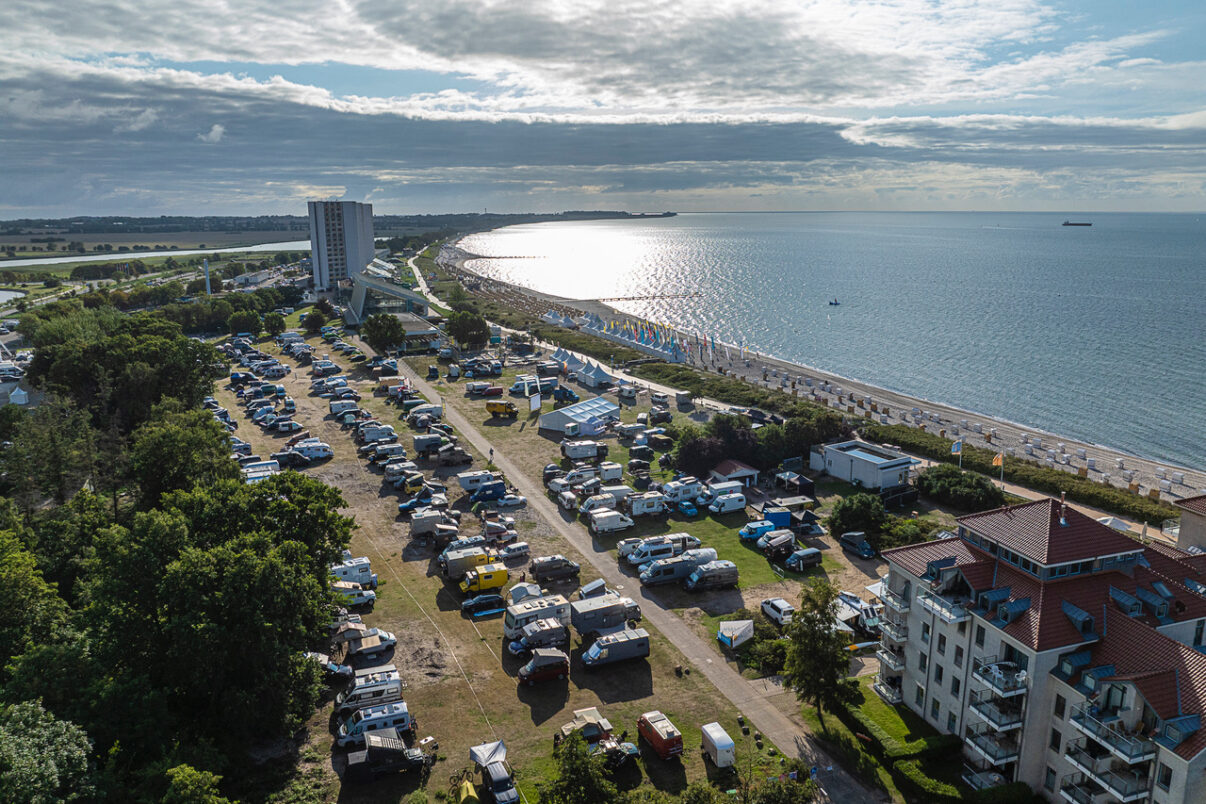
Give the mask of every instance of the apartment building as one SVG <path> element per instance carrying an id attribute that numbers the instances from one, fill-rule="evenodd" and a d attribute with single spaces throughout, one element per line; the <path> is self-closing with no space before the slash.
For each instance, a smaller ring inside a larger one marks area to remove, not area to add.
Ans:
<path id="1" fill-rule="evenodd" d="M 1088 804 L 1116 802 L 1206 802 L 1206 731 L 1201 726 L 1206 707 L 1206 554 L 1190 554 L 1166 545 L 1142 544 L 1052 500 L 1041 500 L 960 518 L 956 535 L 884 552 L 890 568 L 880 597 L 885 605 L 876 692 L 891 704 L 907 706 L 940 730 L 963 736 L 964 781 L 979 789 L 1022 780 L 1049 800 Z"/>
<path id="2" fill-rule="evenodd" d="M 374 234 L 372 216 L 372 205 L 347 201 L 309 201 L 308 208 L 310 230 L 312 271 L 316 290 L 326 290 L 335 286 L 340 280 L 347 279 L 361 272 L 374 258 Z"/>

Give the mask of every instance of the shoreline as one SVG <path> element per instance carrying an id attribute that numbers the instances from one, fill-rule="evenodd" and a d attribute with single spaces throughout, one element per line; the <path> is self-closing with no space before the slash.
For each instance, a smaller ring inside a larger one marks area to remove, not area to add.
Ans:
<path id="1" fill-rule="evenodd" d="M 947 440 L 956 440 L 949 431 L 958 427 L 958 438 L 971 446 L 997 450 L 1044 465 L 1049 449 L 1056 448 L 1054 467 L 1075 474 L 1077 469 L 1086 468 L 1090 479 L 1124 488 L 1136 482 L 1145 496 L 1152 489 L 1160 489 L 1160 500 L 1170 502 L 1206 492 L 1206 471 L 1158 460 L 1088 440 L 1072 438 L 993 415 L 981 413 L 879 386 L 873 383 L 746 349 L 748 368 L 739 360 L 688 361 L 682 365 L 715 372 L 717 368 L 725 368 L 725 375 L 751 378 L 757 386 L 794 392 L 783 376 L 799 381 L 806 377 L 814 380 L 813 387 L 796 387 L 795 395 L 833 406 L 839 395 L 821 390 L 822 383 L 841 388 L 843 398 L 852 393 L 889 407 L 892 413 L 887 423 L 916 427 L 920 420 L 948 431 Z M 561 297 L 478 274 L 467 265 L 475 259 L 491 259 L 459 248 L 459 238 L 441 250 L 441 264 L 472 277 L 479 285 L 546 305 L 537 315 L 551 307 L 565 313 L 593 313 L 607 319 L 635 321 L 643 320 L 602 302 Z M 1023 436 L 1028 438 L 1035 455 L 1027 455 Z M 1184 474 L 1184 483 L 1172 482 L 1172 473 Z M 913 417 L 913 407 L 928 415 L 923 420 Z M 763 368 L 772 373 L 766 382 L 759 375 Z M 996 428 L 997 436 L 990 442 L 984 437 Z M 740 354 L 737 345 L 725 344 L 735 354 Z M 1041 449 L 1032 446 L 1036 438 L 1041 441 Z M 979 424 L 983 432 L 974 432 L 973 425 Z M 1089 458 L 1098 465 L 1089 470 Z"/>

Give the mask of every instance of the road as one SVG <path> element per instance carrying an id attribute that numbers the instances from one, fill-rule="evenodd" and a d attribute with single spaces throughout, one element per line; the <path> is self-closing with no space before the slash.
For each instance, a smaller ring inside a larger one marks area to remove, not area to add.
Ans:
<path id="1" fill-rule="evenodd" d="M 803 728 L 778 709 L 771 699 L 784 693 L 774 687 L 751 683 L 734 670 L 679 617 L 639 586 L 625 590 L 641 604 L 642 616 L 654 626 L 745 716 L 749 723 L 788 756 L 795 756 L 821 769 L 819 780 L 828 800 L 843 802 L 884 801 L 887 797 L 865 787 L 821 750 Z M 566 522 L 538 483 L 525 475 L 468 420 L 451 406 L 444 405 L 444 418 L 483 455 L 493 454 L 495 463 L 528 500 L 529 504 L 569 543 L 579 550 L 612 587 L 633 587 L 632 579 L 622 574 L 612 556 L 595 545 L 587 529 L 575 522 Z M 401 373 L 430 401 L 443 403 L 440 394 L 405 363 L 399 362 Z M 372 352 L 366 344 L 361 344 L 366 353 Z"/>

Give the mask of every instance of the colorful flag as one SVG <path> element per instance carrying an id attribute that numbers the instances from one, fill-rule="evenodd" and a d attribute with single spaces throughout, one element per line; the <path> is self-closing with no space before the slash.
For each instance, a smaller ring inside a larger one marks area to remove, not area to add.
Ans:
<path id="1" fill-rule="evenodd" d="M 998 452 L 994 456 L 992 460 L 992 465 L 998 467 L 1003 466 L 1003 453 Z"/>
<path id="2" fill-rule="evenodd" d="M 951 449 L 951 454 L 959 454 L 961 455 L 963 443 L 961 440 L 953 442 Z"/>

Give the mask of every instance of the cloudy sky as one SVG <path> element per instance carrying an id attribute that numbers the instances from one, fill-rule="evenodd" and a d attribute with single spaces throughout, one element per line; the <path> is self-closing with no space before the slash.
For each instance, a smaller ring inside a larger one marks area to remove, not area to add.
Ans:
<path id="1" fill-rule="evenodd" d="M 0 217 L 112 214 L 304 213 L 305 198 L 330 197 L 372 201 L 378 212 L 514 211 L 595 208 L 647 210 L 836 209 L 1206 210 L 1206 5 L 1198 0 L 695 0 L 66 0 L 6 0 L 0 4 Z"/>

